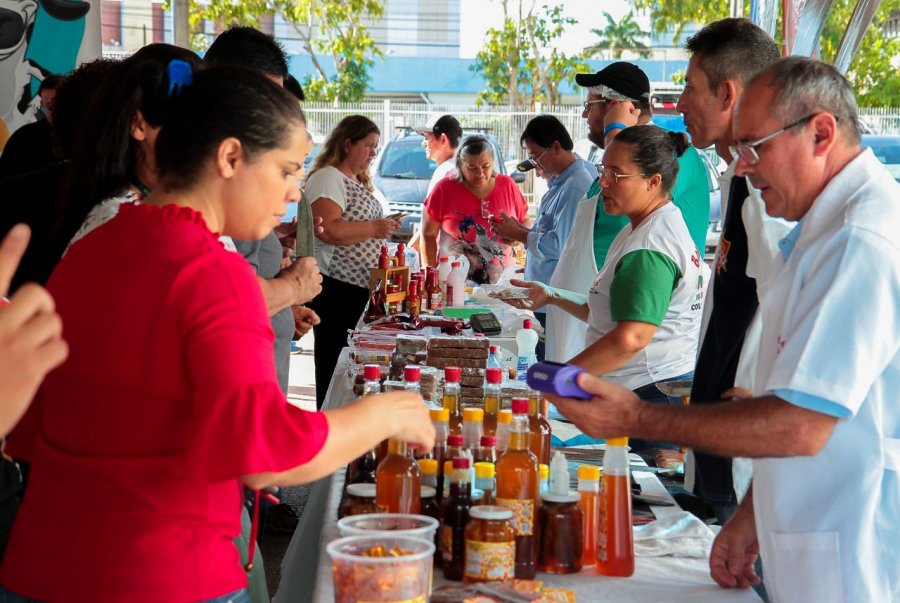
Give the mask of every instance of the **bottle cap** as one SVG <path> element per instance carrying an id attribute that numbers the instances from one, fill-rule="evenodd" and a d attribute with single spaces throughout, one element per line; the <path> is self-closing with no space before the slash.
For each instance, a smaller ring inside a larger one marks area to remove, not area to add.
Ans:
<path id="1" fill-rule="evenodd" d="M 550 469 L 549 465 L 541 463 L 539 464 L 539 468 L 540 480 L 543 481 L 549 479 Z"/>
<path id="2" fill-rule="evenodd" d="M 486 520 L 508 520 L 512 519 L 513 515 L 512 511 L 508 508 L 496 505 L 478 505 L 470 508 L 469 513 L 470 518 Z"/>
<path id="3" fill-rule="evenodd" d="M 545 492 L 540 495 L 540 497 L 543 502 L 559 503 L 576 503 L 580 502 L 580 494 L 573 491 L 568 491 L 567 493 L 561 494 L 554 492 Z"/>
<path id="4" fill-rule="evenodd" d="M 452 473 L 453 469 L 453 464 L 452 460 L 447 459 L 444 463 L 444 467 L 443 471 L 444 475 L 448 476 Z M 445 484 L 447 483 L 445 480 Z"/>
<path id="5" fill-rule="evenodd" d="M 421 371 L 420 366 L 406 366 L 404 369 L 404 380 L 408 382 L 416 382 L 420 381 Z"/>
<path id="6" fill-rule="evenodd" d="M 507 424 L 511 423 L 512 419 L 512 413 L 510 409 L 503 409 L 498 412 L 498 424 Z"/>
<path id="7" fill-rule="evenodd" d="M 477 478 L 493 478 L 495 475 L 495 464 L 488 462 L 476 462 L 474 465 L 475 470 L 475 474 Z"/>
<path id="8" fill-rule="evenodd" d="M 599 480 L 600 476 L 600 468 L 596 466 L 590 465 L 580 465 L 578 469 L 578 480 L 590 480 L 594 481 Z"/>
<path id="9" fill-rule="evenodd" d="M 529 403 L 528 399 L 524 398 L 513 398 L 511 403 L 512 409 L 512 414 L 528 414 L 529 410 Z"/>
<path id="10" fill-rule="evenodd" d="M 446 382 L 458 383 L 460 381 L 461 369 L 458 367 L 446 367 L 444 370 L 444 378 Z"/>
<path id="11" fill-rule="evenodd" d="M 480 441 L 480 445 L 483 447 L 496 447 L 496 437 L 492 435 L 482 435 Z"/>
<path id="12" fill-rule="evenodd" d="M 493 345 L 489 346 L 489 353 L 494 354 L 495 354 L 498 352 L 498 348 L 496 345 Z"/>
<path id="13" fill-rule="evenodd" d="M 364 379 L 368 381 L 376 380 L 380 380 L 381 374 L 381 369 L 380 365 L 374 364 L 368 364 L 364 366 Z"/>
<path id="14" fill-rule="evenodd" d="M 499 368 L 488 368 L 486 371 L 486 379 L 488 383 L 494 384 L 498 384 L 502 382 L 502 370 Z"/>
<path id="15" fill-rule="evenodd" d="M 568 464 L 565 455 L 562 451 L 555 451 L 552 457 L 550 471 L 550 486 L 549 490 L 556 495 L 565 495 L 569 493 L 569 488 L 570 478 L 568 470 Z"/>
<path id="16" fill-rule="evenodd" d="M 483 422 L 484 413 L 483 409 L 479 408 L 464 408 L 463 411 L 463 422 Z"/>
<path id="17" fill-rule="evenodd" d="M 445 408 L 432 408 L 429 412 L 431 420 L 434 422 L 449 422 L 449 409 Z"/>
<path id="18" fill-rule="evenodd" d="M 451 263 L 451 267 L 453 268 L 457 268 L 461 267 L 461 263 L 457 261 L 455 261 Z"/>
<path id="19" fill-rule="evenodd" d="M 607 438 L 606 441 L 607 446 L 613 446 L 628 447 L 628 437 L 619 437 L 617 438 Z"/>
<path id="20" fill-rule="evenodd" d="M 450 261 L 448 256 L 442 256 L 439 258 L 439 262 L 442 263 Z"/>
<path id="21" fill-rule="evenodd" d="M 527 329 L 531 329 L 533 324 L 532 320 L 530 319 L 525 319 L 523 324 L 523 328 Z"/>
<path id="22" fill-rule="evenodd" d="M 467 457 L 456 457 L 452 459 L 452 463 L 453 469 L 466 469 L 470 468 L 470 459 Z"/>
<path id="23" fill-rule="evenodd" d="M 462 435 L 458 434 L 450 434 L 447 439 L 447 446 L 462 446 L 464 441 Z"/>
<path id="24" fill-rule="evenodd" d="M 355 483 L 347 486 L 347 493 L 350 495 L 360 497 L 367 497 L 374 498 L 376 495 L 376 488 L 375 484 L 367 483 Z"/>
<path id="25" fill-rule="evenodd" d="M 420 473 L 426 475 L 436 475 L 438 470 L 438 461 L 435 459 L 419 459 L 417 462 L 419 467 Z"/>
<path id="26" fill-rule="evenodd" d="M 428 498 L 432 498 L 436 496 L 436 488 L 429 486 L 420 486 L 420 497 L 423 499 Z"/>

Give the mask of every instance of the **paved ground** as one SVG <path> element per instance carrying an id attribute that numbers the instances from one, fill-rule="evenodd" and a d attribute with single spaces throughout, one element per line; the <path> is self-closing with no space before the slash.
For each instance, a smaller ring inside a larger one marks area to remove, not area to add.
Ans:
<path id="1" fill-rule="evenodd" d="M 304 352 L 292 355 L 289 384 L 288 398 L 291 403 L 308 410 L 315 410 L 315 386 L 313 352 L 314 339 L 311 332 L 300 341 Z M 269 532 L 263 535 L 261 546 L 270 596 L 274 596 L 280 580 L 281 562 L 292 536 L 288 534 L 274 534 Z M 285 489 L 282 494 L 283 501 L 292 507 L 297 514 L 301 513 L 310 489 L 306 485 L 301 487 Z"/>

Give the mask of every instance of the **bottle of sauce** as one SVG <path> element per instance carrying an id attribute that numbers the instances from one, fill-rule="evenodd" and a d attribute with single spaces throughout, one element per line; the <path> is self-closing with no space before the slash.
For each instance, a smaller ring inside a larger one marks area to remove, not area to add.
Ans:
<path id="1" fill-rule="evenodd" d="M 515 577 L 519 579 L 533 579 L 536 573 L 537 533 L 537 506 L 539 499 L 539 471 L 537 458 L 529 447 L 528 399 L 514 398 L 512 402 L 513 419 L 510 431 L 508 449 L 499 459 L 496 466 L 497 489 L 496 500 L 499 505 L 509 508 L 513 512 L 516 535 L 516 552 Z"/>
<path id="2" fill-rule="evenodd" d="M 453 458 L 453 469 L 449 495 L 444 502 L 442 532 L 443 570 L 445 578 L 449 580 L 462 580 L 464 575 L 465 555 L 465 532 L 469 517 L 469 510 L 472 506 L 471 487 L 469 480 L 470 463 L 468 458 L 462 457 Z"/>
<path id="3" fill-rule="evenodd" d="M 463 413 L 462 431 L 463 437 L 463 447 L 468 450 L 476 452 L 480 445 L 480 440 L 483 433 L 483 423 L 484 411 L 479 408 L 464 408 Z"/>
<path id="4" fill-rule="evenodd" d="M 589 565 L 595 562 L 597 553 L 597 539 L 599 520 L 599 507 L 600 471 L 599 467 L 588 465 L 581 465 L 578 469 L 578 486 L 584 518 L 582 566 Z"/>
<path id="5" fill-rule="evenodd" d="M 508 446 L 510 429 L 512 422 L 512 413 L 510 409 L 501 409 L 498 413 L 498 421 L 496 434 L 497 440 L 497 450 L 499 456 L 507 450 Z"/>
<path id="6" fill-rule="evenodd" d="M 378 268 L 384 270 L 389 269 L 391 262 L 390 258 L 388 254 L 388 248 L 386 245 L 382 245 L 380 249 L 380 253 L 378 263 Z"/>
<path id="7" fill-rule="evenodd" d="M 446 280 L 451 271 L 451 267 L 448 256 L 441 256 L 439 259 L 439 263 L 437 267 L 438 283 L 441 290 L 441 295 L 442 299 L 445 303 L 442 305 L 451 305 L 449 302 L 446 291 Z"/>
<path id="8" fill-rule="evenodd" d="M 512 525 L 513 515 L 509 509 L 499 506 L 475 506 L 470 509 L 469 524 L 466 529 L 466 545 L 464 582 L 506 581 L 513 579 L 515 559 L 515 532 Z"/>
<path id="9" fill-rule="evenodd" d="M 376 471 L 376 504 L 380 512 L 393 513 L 405 513 L 418 514 L 420 510 L 420 495 L 421 487 L 420 476 L 417 464 L 408 452 L 406 442 L 394 439 L 388 439 L 388 453 L 384 460 L 380 463 Z"/>
<path id="10" fill-rule="evenodd" d="M 496 464 L 497 459 L 496 442 L 496 436 L 486 435 L 482 435 L 480 441 L 480 445 L 475 455 L 476 462 L 486 462 L 492 464 Z"/>
<path id="11" fill-rule="evenodd" d="M 461 370 L 459 367 L 448 367 L 444 369 L 444 384 L 442 402 L 442 406 L 449 411 L 449 418 L 450 434 L 457 434 L 462 435 L 462 415 L 460 409 L 460 404 L 461 388 L 460 384 Z"/>
<path id="12" fill-rule="evenodd" d="M 401 242 L 397 245 L 396 258 L 396 266 L 405 266 L 406 264 L 405 244 Z"/>
<path id="13" fill-rule="evenodd" d="M 631 492 L 629 479 L 628 438 L 608 438 L 603 464 L 603 475 L 601 479 L 600 514 L 596 568 L 599 573 L 606 576 L 628 577 L 634 573 L 634 559 Z"/>
<path id="14" fill-rule="evenodd" d="M 483 430 L 485 435 L 495 435 L 497 428 L 497 416 L 500 408 L 502 393 L 501 383 L 502 383 L 502 368 L 488 368 L 486 372 L 486 381 L 484 403 L 484 411 Z"/>
<path id="15" fill-rule="evenodd" d="M 421 301 L 419 293 L 419 284 L 417 280 L 415 281 L 411 281 L 409 285 L 409 290 L 407 294 L 406 305 L 407 312 L 411 318 L 415 318 L 420 315 L 421 307 Z"/>
<path id="16" fill-rule="evenodd" d="M 560 450 L 554 454 L 550 475 L 551 485 L 548 492 L 543 496 L 539 514 L 540 532 L 540 541 L 538 557 L 538 569 L 545 572 L 565 574 L 579 572 L 582 567 L 583 537 L 583 513 L 578 492 L 569 491 L 569 477 L 565 455 Z"/>
<path id="17" fill-rule="evenodd" d="M 475 470 L 475 488 L 483 492 L 481 505 L 493 505 L 495 497 L 494 493 L 496 488 L 495 481 L 495 464 L 491 462 L 475 462 L 474 466 Z"/>
<path id="18" fill-rule="evenodd" d="M 534 390 L 529 390 L 529 424 L 531 435 L 531 449 L 538 458 L 540 463 L 549 465 L 550 461 L 551 445 L 551 428 L 549 423 L 542 413 L 543 407 L 543 397 L 541 393 Z"/>

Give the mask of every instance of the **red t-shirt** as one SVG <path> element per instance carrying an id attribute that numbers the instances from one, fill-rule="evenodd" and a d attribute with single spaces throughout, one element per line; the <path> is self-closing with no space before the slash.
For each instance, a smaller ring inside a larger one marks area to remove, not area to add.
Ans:
<path id="1" fill-rule="evenodd" d="M 524 223 L 527 216 L 528 207 L 520 191 L 511 178 L 505 175 L 497 175 L 494 188 L 483 200 L 478 198 L 461 183 L 452 178 L 445 178 L 438 182 L 426 201 L 425 208 L 431 218 L 441 225 L 438 242 L 438 256 L 451 256 L 466 255 L 470 263 L 469 278 L 479 284 L 496 282 L 503 270 L 514 263 L 512 248 L 491 232 L 488 216 L 500 217 L 500 210 Z"/>
<path id="2" fill-rule="evenodd" d="M 49 280 L 70 348 L 69 360 L 46 377 L 37 400 L 10 439 L 11 450 L 33 464 L 29 487 L 12 532 L 0 576 L 2 586 L 33 599 L 56 601 L 196 601 L 220 596 L 247 586 L 233 538 L 239 534 L 242 493 L 239 475 L 286 470 L 309 461 L 322 447 L 329 428 L 324 414 L 302 411 L 288 404 L 279 388 L 272 353 L 274 336 L 260 289 L 252 269 L 240 255 L 226 251 L 198 214 L 188 208 L 125 204 L 115 219 L 72 246 Z"/>

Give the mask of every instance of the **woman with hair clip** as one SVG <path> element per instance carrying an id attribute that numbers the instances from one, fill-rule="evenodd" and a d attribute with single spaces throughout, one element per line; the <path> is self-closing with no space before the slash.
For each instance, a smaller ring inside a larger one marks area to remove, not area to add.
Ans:
<path id="1" fill-rule="evenodd" d="M 499 220 L 502 212 L 526 223 L 528 207 L 520 191 L 510 177 L 496 173 L 493 147 L 486 137 L 479 135 L 470 135 L 462 143 L 457 154 L 457 174 L 440 180 L 426 200 L 423 214 L 421 248 L 424 265 L 435 266 L 441 256 L 466 255 L 470 263 L 468 278 L 480 284 L 496 282 L 503 270 L 515 263 L 511 243 L 493 232 L 492 221 Z"/>
<path id="2" fill-rule="evenodd" d="M 317 407 L 322 407 L 340 352 L 347 343 L 347 331 L 356 326 L 368 300 L 370 269 L 377 267 L 380 248 L 401 224 L 399 217 L 383 217 L 382 205 L 375 196 L 368 169 L 379 145 L 380 132 L 376 124 L 364 116 L 352 115 L 341 120 L 327 137 L 305 180 L 304 191 L 311 204 L 313 216 L 322 220 L 322 230 L 316 242 L 316 259 L 323 277 L 322 291 L 309 305 L 319 316 L 322 322 L 314 327 Z"/>
<path id="3" fill-rule="evenodd" d="M 709 271 L 686 226 L 680 210 L 671 201 L 671 191 L 678 173 L 678 160 L 689 145 L 683 134 L 665 131 L 652 124 L 623 129 L 607 147 L 600 170 L 603 207 L 608 214 L 628 216 L 629 222 L 611 244 L 605 263 L 596 276 L 587 297 L 534 282 L 513 280 L 511 284 L 528 287 L 535 307 L 548 303 L 559 307 L 588 323 L 585 349 L 569 361 L 611 381 L 632 389 L 643 399 L 663 403 L 680 403 L 680 398 L 666 396 L 655 385 L 660 382 L 690 379 L 695 362 L 704 297 Z M 631 440 L 631 449 L 670 447 L 666 443 Z"/>
<path id="4" fill-rule="evenodd" d="M 426 447 L 433 445 L 434 432 L 421 397 L 403 392 L 366 397 L 349 406 L 324 413 L 303 411 L 287 403 L 278 385 L 272 352 L 273 334 L 256 276 L 243 258 L 222 248 L 218 234 L 256 240 L 269 233 L 300 194 L 295 184 L 307 151 L 304 115 L 291 95 L 262 75 L 238 68 L 212 68 L 192 74 L 187 64 L 175 61 L 157 80 L 168 97 L 165 121 L 156 141 L 157 184 L 140 204 L 124 203 L 115 218 L 70 249 L 47 284 L 66 329 L 70 359 L 47 377 L 35 402 L 9 441 L 32 465 L 31 483 L 12 533 L 0 574 L 1 600 L 170 601 L 247 601 L 247 580 L 232 539 L 238 534 L 243 485 L 255 489 L 308 482 L 325 476 L 389 436 Z M 141 354 L 123 348 L 122 333 L 128 333 L 128 343 Z"/>

